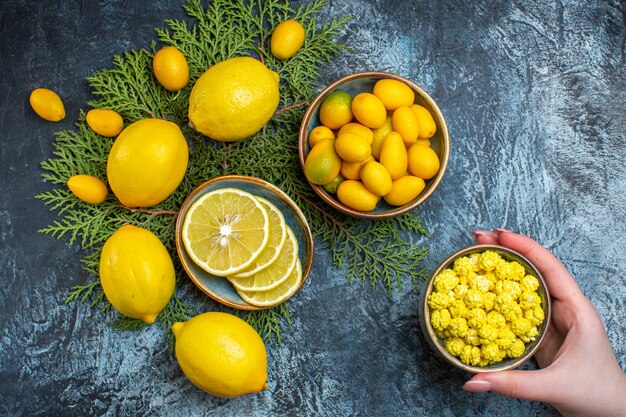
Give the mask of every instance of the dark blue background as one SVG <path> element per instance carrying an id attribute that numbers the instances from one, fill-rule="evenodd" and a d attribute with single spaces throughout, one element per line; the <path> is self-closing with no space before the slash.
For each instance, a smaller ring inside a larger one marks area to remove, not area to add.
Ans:
<path id="1" fill-rule="evenodd" d="M 34 195 L 51 189 L 41 178 L 39 162 L 51 156 L 54 131 L 71 128 L 90 95 L 85 76 L 110 65 L 112 54 L 147 46 L 164 19 L 184 17 L 180 1 L 59 1 L 3 0 L 0 6 L 0 138 L 1 142 L 0 255 L 0 414 L 12 416 L 159 415 L 184 416 L 357 415 L 380 416 L 438 415 L 442 416 L 549 415 L 554 411 L 542 404 L 463 392 L 460 387 L 468 377 L 432 357 L 417 327 L 417 294 L 408 287 L 390 299 L 383 290 L 347 284 L 343 271 L 329 268 L 329 252 L 319 245 L 310 281 L 291 303 L 293 325 L 285 329 L 283 345 L 269 344 L 270 391 L 231 400 L 216 399 L 194 388 L 182 374 L 158 326 L 139 331 L 118 333 L 105 326 L 100 315 L 85 304 L 63 305 L 69 288 L 88 279 L 79 262 L 81 250 L 35 232 L 56 218 Z M 561 258 L 599 310 L 621 365 L 626 367 L 625 275 L 626 143 L 625 5 L 618 1 L 434 1 L 330 1 L 321 20 L 350 14 L 356 17 L 341 37 L 355 50 L 322 67 L 322 84 L 355 71 L 380 70 L 403 74 L 423 87 L 437 101 L 448 122 L 453 152 L 445 179 L 432 197 L 419 208 L 432 235 L 429 240 L 415 236 L 415 242 L 432 248 L 423 266 L 430 271 L 450 252 L 471 243 L 471 229 L 504 227 L 531 235 Z M 27 105 L 30 90 L 44 86 L 59 92 L 65 103 L 68 117 L 57 125 L 40 120 Z M 216 305 L 206 300 L 207 311 Z"/>

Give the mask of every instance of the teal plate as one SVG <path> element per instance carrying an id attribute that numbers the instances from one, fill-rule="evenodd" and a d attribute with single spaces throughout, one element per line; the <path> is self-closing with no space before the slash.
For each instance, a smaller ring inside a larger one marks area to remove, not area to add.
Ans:
<path id="1" fill-rule="evenodd" d="M 394 79 L 402 82 L 409 86 L 415 93 L 415 98 L 414 102 L 425 107 L 432 114 L 437 126 L 436 134 L 430 139 L 432 149 L 439 155 L 440 165 L 439 172 L 432 178 L 426 181 L 425 189 L 413 201 L 398 207 L 387 204 L 382 198 L 374 210 L 369 212 L 359 211 L 346 206 L 339 201 L 334 194 L 329 193 L 321 186 L 310 183 L 313 189 L 323 200 L 334 208 L 346 214 L 356 217 L 375 219 L 382 219 L 397 216 L 407 212 L 415 208 L 425 201 L 435 190 L 442 180 L 448 164 L 450 143 L 447 127 L 444 117 L 434 100 L 419 86 L 407 79 L 394 74 L 382 72 L 363 72 L 348 75 L 332 83 L 316 96 L 304 115 L 299 132 L 299 156 L 302 169 L 310 148 L 308 144 L 308 136 L 312 129 L 321 124 L 319 120 L 319 108 L 323 100 L 331 93 L 335 91 L 343 91 L 348 93 L 353 97 L 362 92 L 372 92 L 375 84 L 381 79 Z"/>
<path id="2" fill-rule="evenodd" d="M 297 239 L 299 246 L 299 258 L 302 265 L 303 275 L 302 282 L 298 291 L 307 280 L 313 262 L 313 239 L 309 225 L 303 213 L 288 195 L 272 184 L 258 178 L 243 176 L 231 175 L 216 178 L 208 181 L 196 188 L 186 199 L 182 204 L 176 225 L 175 241 L 177 252 L 183 267 L 188 275 L 198 288 L 210 297 L 223 304 L 235 308 L 245 310 L 259 310 L 273 307 L 275 306 L 259 307 L 248 304 L 240 297 L 230 282 L 225 278 L 214 276 L 195 264 L 186 251 L 182 239 L 182 226 L 189 207 L 199 198 L 206 193 L 223 188 L 235 188 L 265 198 L 275 205 L 282 213 L 286 222 L 292 229 Z"/>

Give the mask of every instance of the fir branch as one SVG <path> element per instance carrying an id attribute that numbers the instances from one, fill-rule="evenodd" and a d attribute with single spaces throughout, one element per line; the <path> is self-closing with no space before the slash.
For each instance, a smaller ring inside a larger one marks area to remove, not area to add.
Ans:
<path id="1" fill-rule="evenodd" d="M 88 174 L 106 180 L 106 163 L 113 140 L 96 135 L 87 125 L 81 111 L 76 130 L 57 132 L 52 159 L 42 162 L 43 178 L 58 188 L 36 196 L 60 217 L 40 231 L 56 238 L 68 238 L 70 244 L 78 242 L 91 252 L 82 259 L 84 270 L 92 276 L 98 276 L 100 250 L 105 240 L 123 224 L 133 224 L 150 230 L 163 242 L 175 262 L 177 277 L 176 291 L 167 307 L 158 317 L 159 323 L 168 330 L 174 322 L 189 319 L 200 309 L 206 311 L 206 298 L 190 284 L 176 256 L 173 221 L 185 197 L 199 185 L 209 179 L 227 173 L 256 176 L 273 183 L 290 195 L 303 210 L 316 235 L 331 251 L 334 266 L 344 266 L 349 280 L 359 279 L 373 288 L 383 284 L 389 294 L 394 289 L 401 289 L 403 276 L 411 276 L 414 283 L 423 273 L 418 266 L 426 251 L 405 238 L 417 233 L 427 236 L 427 231 L 416 215 L 410 214 L 390 221 L 362 222 L 332 210 L 317 197 L 303 177 L 298 161 L 297 136 L 305 106 L 317 92 L 320 66 L 346 50 L 346 45 L 336 41 L 351 18 L 346 17 L 319 24 L 317 17 L 327 4 L 322 0 L 313 0 L 294 9 L 284 0 L 213 0 L 205 8 L 199 0 L 189 0 L 183 8 L 193 21 L 166 19 L 166 27 L 155 29 L 158 40 L 181 49 L 189 64 L 190 82 L 183 90 L 173 93 L 161 88 L 152 73 L 151 60 L 158 47 L 153 41 L 149 50 L 135 50 L 114 57 L 112 67 L 97 72 L 87 79 L 96 98 L 88 103 L 92 107 L 114 109 L 122 115 L 126 124 L 148 117 L 166 118 L 177 123 L 190 143 L 188 171 L 174 194 L 155 207 L 136 209 L 124 208 L 113 195 L 100 205 L 90 206 L 77 199 L 64 186 L 71 175 Z M 280 74 L 280 102 L 274 118 L 251 139 L 227 145 L 217 145 L 188 127 L 188 98 L 194 81 L 210 66 L 225 59 L 257 53 L 267 66 Z M 302 49 L 289 60 L 282 61 L 273 57 L 267 48 L 273 27 L 289 18 L 299 20 L 305 28 L 306 38 Z M 285 303 L 276 308 L 246 313 L 244 318 L 255 327 L 266 340 L 274 339 L 280 344 L 282 327 L 290 322 L 289 306 Z M 72 287 L 67 300 L 88 303 L 103 312 L 111 310 L 98 281 Z M 145 327 L 144 322 L 119 316 L 108 324 L 117 329 L 137 329 Z"/>
<path id="2" fill-rule="evenodd" d="M 244 319 L 247 322 L 259 332 L 263 339 L 268 340 L 275 338 L 278 344 L 282 344 L 282 337 L 281 337 L 283 321 L 290 325 L 291 321 L 290 312 L 288 303 L 283 303 L 276 307 L 271 309 L 252 311 L 245 314 Z"/>

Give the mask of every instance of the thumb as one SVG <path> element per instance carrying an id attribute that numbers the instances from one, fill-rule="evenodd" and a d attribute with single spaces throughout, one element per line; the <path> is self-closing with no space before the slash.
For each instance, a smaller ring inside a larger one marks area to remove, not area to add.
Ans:
<path id="1" fill-rule="evenodd" d="M 547 371 L 543 370 L 535 371 L 505 371 L 499 372 L 478 374 L 464 384 L 463 389 L 469 392 L 493 392 L 504 396 L 534 401 L 549 402 L 553 401 L 552 394 L 555 385 L 549 380 Z"/>

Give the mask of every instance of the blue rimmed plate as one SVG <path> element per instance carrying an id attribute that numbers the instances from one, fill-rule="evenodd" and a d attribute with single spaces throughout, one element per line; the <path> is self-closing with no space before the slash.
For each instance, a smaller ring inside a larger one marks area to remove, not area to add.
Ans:
<path id="1" fill-rule="evenodd" d="M 261 307 L 253 306 L 243 301 L 232 285 L 227 279 L 210 274 L 194 263 L 187 253 L 182 238 L 182 227 L 187 211 L 196 200 L 206 193 L 223 188 L 236 188 L 267 199 L 281 211 L 287 224 L 291 227 L 298 241 L 299 247 L 299 258 L 303 268 L 303 275 L 300 289 L 307 279 L 313 262 L 313 239 L 309 225 L 303 213 L 290 197 L 276 186 L 261 179 L 253 177 L 233 175 L 229 175 L 215 178 L 204 183 L 195 189 L 183 202 L 176 224 L 175 237 L 176 248 L 183 267 L 188 275 L 198 288 L 210 297 L 223 304 L 235 308 L 245 310 L 259 310 L 275 306 Z"/>

